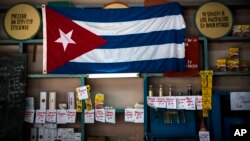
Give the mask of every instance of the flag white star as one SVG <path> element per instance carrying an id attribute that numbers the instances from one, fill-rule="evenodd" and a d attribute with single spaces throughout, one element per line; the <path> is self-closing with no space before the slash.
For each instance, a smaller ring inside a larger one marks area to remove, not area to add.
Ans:
<path id="1" fill-rule="evenodd" d="M 77 43 L 73 40 L 71 38 L 73 31 L 74 30 L 72 30 L 66 34 L 60 29 L 59 28 L 60 37 L 54 42 L 61 43 L 62 43 L 64 50 L 64 52 L 67 48 L 68 44 L 71 44 L 69 43 L 74 44 L 75 44 Z"/>

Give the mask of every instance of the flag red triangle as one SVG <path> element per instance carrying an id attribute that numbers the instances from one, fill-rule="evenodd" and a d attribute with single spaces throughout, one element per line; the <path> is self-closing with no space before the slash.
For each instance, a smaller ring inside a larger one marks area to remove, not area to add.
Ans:
<path id="1" fill-rule="evenodd" d="M 70 19 L 59 13 L 47 7 L 46 8 L 46 25 L 47 31 L 46 29 L 47 45 L 47 72 L 49 73 L 73 59 L 83 54 L 101 46 L 105 44 L 107 41 L 101 37 L 87 30 L 75 23 Z M 65 43 L 61 42 L 64 41 Z"/>

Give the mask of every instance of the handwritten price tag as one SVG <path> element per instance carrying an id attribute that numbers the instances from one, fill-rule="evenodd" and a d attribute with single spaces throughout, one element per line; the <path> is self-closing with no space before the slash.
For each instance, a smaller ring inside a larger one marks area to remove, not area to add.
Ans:
<path id="1" fill-rule="evenodd" d="M 134 111 L 135 113 L 134 109 L 127 109 L 129 108 L 125 109 L 125 122 L 134 122 L 135 120 L 135 118 Z"/>
<path id="2" fill-rule="evenodd" d="M 46 114 L 46 110 L 36 110 L 36 114 L 35 123 L 45 123 Z"/>
<path id="3" fill-rule="evenodd" d="M 75 123 L 76 117 L 76 109 L 68 109 L 67 112 L 67 123 Z"/>
<path id="4" fill-rule="evenodd" d="M 199 131 L 199 140 L 202 141 L 210 141 L 210 139 L 209 132 L 207 131 Z"/>
<path id="5" fill-rule="evenodd" d="M 94 116 L 95 112 L 94 109 L 87 111 L 85 108 L 85 123 L 94 123 Z"/>
<path id="6" fill-rule="evenodd" d="M 95 117 L 96 121 L 97 121 L 105 123 L 105 109 L 95 109 Z"/>
<path id="7" fill-rule="evenodd" d="M 111 123 L 115 123 L 116 122 L 115 119 L 115 109 L 106 109 L 105 113 L 106 112 L 105 116 L 106 114 L 106 122 Z"/>
<path id="8" fill-rule="evenodd" d="M 55 110 L 47 110 L 46 117 L 46 122 L 55 123 L 56 121 L 57 111 Z"/>
<path id="9" fill-rule="evenodd" d="M 57 110 L 57 124 L 66 124 L 67 122 L 67 111 L 65 110 Z"/>
<path id="10" fill-rule="evenodd" d="M 169 109 L 176 109 L 177 108 L 176 101 L 176 97 L 174 96 L 166 96 L 166 108 Z"/>
<path id="11" fill-rule="evenodd" d="M 156 97 L 147 97 L 147 103 L 149 107 L 153 107 L 154 109 L 155 105 Z"/>
<path id="12" fill-rule="evenodd" d="M 196 106 L 197 110 L 202 110 L 202 96 L 196 96 Z"/>
<path id="13" fill-rule="evenodd" d="M 135 118 L 134 122 L 137 123 L 144 123 L 144 109 L 135 109 Z"/>
<path id="14" fill-rule="evenodd" d="M 24 121 L 25 121 L 29 123 L 34 123 L 34 120 L 35 110 L 25 110 Z"/>
<path id="15" fill-rule="evenodd" d="M 195 104 L 195 98 L 197 97 L 193 96 L 186 96 L 186 110 L 195 110 L 196 109 Z"/>
<path id="16" fill-rule="evenodd" d="M 157 97 L 155 103 L 155 107 L 158 108 L 166 108 L 166 97 Z"/>
<path id="17" fill-rule="evenodd" d="M 79 100 L 88 99 L 89 98 L 88 95 L 87 86 L 83 86 L 76 88 L 76 91 L 78 95 L 79 99 Z"/>
<path id="18" fill-rule="evenodd" d="M 176 96 L 177 109 L 186 109 L 186 97 L 184 96 Z"/>

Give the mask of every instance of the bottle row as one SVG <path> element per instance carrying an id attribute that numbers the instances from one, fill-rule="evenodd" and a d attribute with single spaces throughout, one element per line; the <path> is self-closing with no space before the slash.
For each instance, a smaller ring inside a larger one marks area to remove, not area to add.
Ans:
<path id="1" fill-rule="evenodd" d="M 75 133 L 74 128 L 57 128 L 57 125 L 55 124 L 34 124 L 34 126 L 35 127 L 31 128 L 30 141 L 81 141 L 81 134 L 80 132 L 76 132 Z"/>

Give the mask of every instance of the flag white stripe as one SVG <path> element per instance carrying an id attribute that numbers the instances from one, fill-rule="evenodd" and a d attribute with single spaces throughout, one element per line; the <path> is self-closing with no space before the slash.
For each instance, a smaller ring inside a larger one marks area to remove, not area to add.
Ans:
<path id="1" fill-rule="evenodd" d="M 185 55 L 185 51 L 184 44 L 177 44 L 174 43 L 170 44 L 154 45 L 148 46 L 134 47 L 128 48 L 108 49 L 96 49 L 86 53 L 70 61 L 72 62 L 76 62 L 95 63 L 109 63 L 126 62 L 137 61 L 150 60 L 154 60 L 168 58 L 178 58 L 183 59 Z"/>
<path id="2" fill-rule="evenodd" d="M 142 33 L 147 33 L 155 31 L 161 31 L 175 29 L 177 30 L 186 28 L 185 27 L 185 23 L 183 18 L 182 15 L 176 15 L 172 16 L 167 16 L 154 18 L 142 20 L 130 21 L 123 22 L 103 23 L 92 22 L 78 21 L 73 21 L 77 24 L 96 34 L 97 35 L 105 36 L 120 35 L 137 34 Z"/>

